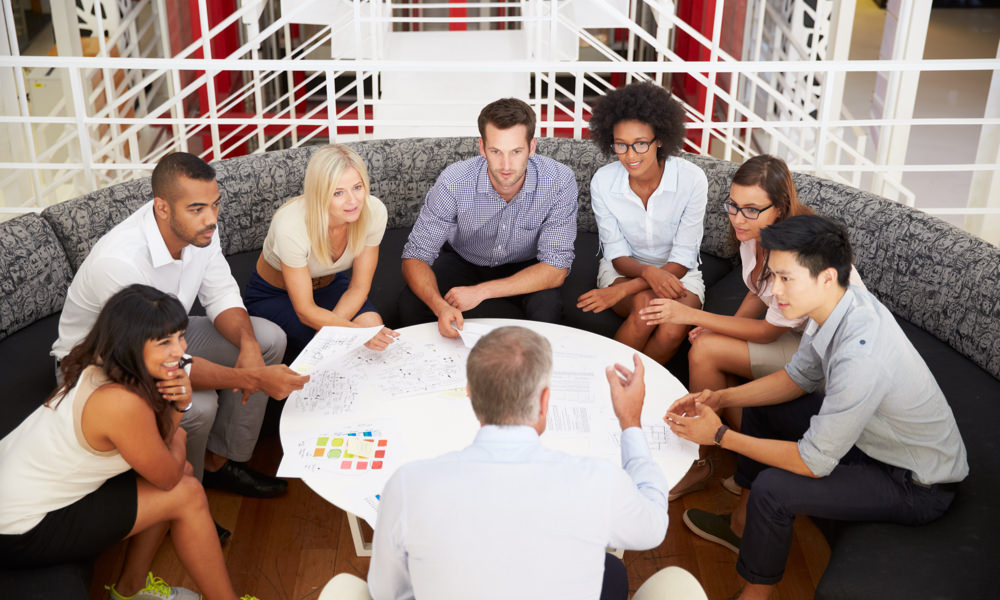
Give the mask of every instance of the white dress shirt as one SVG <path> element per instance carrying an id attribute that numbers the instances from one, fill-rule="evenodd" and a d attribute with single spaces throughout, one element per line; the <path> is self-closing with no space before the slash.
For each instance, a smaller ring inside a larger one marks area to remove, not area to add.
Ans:
<path id="1" fill-rule="evenodd" d="M 156 223 L 150 201 L 116 226 L 96 243 L 73 278 L 59 322 L 59 336 L 50 353 L 60 360 L 89 333 L 104 303 L 119 290 L 135 283 L 145 284 L 176 296 L 188 312 L 197 296 L 211 321 L 228 308 L 244 308 L 239 288 L 222 253 L 218 234 L 213 236 L 210 244 L 203 248 L 188 245 L 183 249 L 179 260 L 172 259 Z"/>
<path id="2" fill-rule="evenodd" d="M 643 263 L 660 267 L 672 261 L 693 270 L 699 266 L 699 255 L 704 227 L 703 223 L 707 201 L 707 179 L 701 168 L 679 157 L 668 157 L 660 183 L 645 205 L 630 187 L 628 172 L 619 161 L 604 166 L 595 173 L 591 181 L 592 206 L 598 227 L 604 258 L 609 261 L 624 256 L 630 256 Z"/>
<path id="3" fill-rule="evenodd" d="M 535 429 L 525 426 L 483 426 L 470 447 L 437 458 L 403 465 L 390 479 L 382 492 L 368 581 L 374 600 L 421 598 L 439 600 L 477 598 L 547 598 L 598 599 L 602 585 L 605 548 L 646 549 L 662 544 L 668 525 L 667 483 L 660 467 L 652 460 L 643 432 L 637 427 L 622 432 L 622 468 L 607 460 L 572 456 L 542 447 Z"/>

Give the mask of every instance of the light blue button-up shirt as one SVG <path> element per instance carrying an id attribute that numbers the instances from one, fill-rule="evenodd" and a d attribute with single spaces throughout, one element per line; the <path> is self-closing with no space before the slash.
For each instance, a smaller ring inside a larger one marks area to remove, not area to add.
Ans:
<path id="1" fill-rule="evenodd" d="M 919 483 L 930 484 L 962 481 L 968 473 L 966 450 L 952 412 L 935 379 L 888 309 L 866 290 L 851 285 L 822 327 L 810 318 L 798 350 L 785 369 L 793 381 L 806 391 L 814 391 L 826 379 L 825 397 L 819 413 L 812 417 L 809 428 L 798 443 L 799 453 L 806 464 L 816 476 L 827 476 L 854 445 L 869 456 L 884 463 L 910 470 Z"/>
<path id="2" fill-rule="evenodd" d="M 597 222 L 604 258 L 609 261 L 624 256 L 630 256 L 643 263 L 660 267 L 672 261 L 693 270 L 698 267 L 707 199 L 707 178 L 699 167 L 679 157 L 668 157 L 660 183 L 649 199 L 646 207 L 630 187 L 628 172 L 619 161 L 604 166 L 595 173 L 591 181 L 592 208 Z"/>
<path id="3" fill-rule="evenodd" d="M 643 432 L 637 427 L 622 432 L 622 468 L 607 460 L 572 456 L 543 447 L 534 428 L 524 426 L 484 426 L 470 447 L 437 458 L 405 464 L 390 479 L 382 492 L 368 581 L 374 600 L 421 598 L 441 600 L 536 598 L 598 599 L 601 590 L 606 546 L 630 549 L 648 549 L 662 544 L 668 524 L 667 483 L 660 467 L 652 460 Z"/>

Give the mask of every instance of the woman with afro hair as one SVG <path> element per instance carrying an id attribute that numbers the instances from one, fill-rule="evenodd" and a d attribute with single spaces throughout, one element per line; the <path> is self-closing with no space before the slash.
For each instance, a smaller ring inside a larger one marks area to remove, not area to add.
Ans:
<path id="1" fill-rule="evenodd" d="M 698 309 L 704 301 L 704 285 L 699 268 L 699 251 L 703 234 L 703 220 L 707 198 L 707 181 L 702 169 L 678 156 L 685 136 L 683 108 L 664 88 L 651 83 L 635 83 L 608 93 L 596 106 L 590 121 L 591 138 L 607 157 L 617 156 L 618 160 L 599 169 L 591 180 L 591 200 L 598 227 L 603 256 L 599 265 L 596 288 L 580 296 L 577 306 L 585 312 L 599 312 L 610 308 L 625 319 L 614 338 L 662 363 L 670 359 L 686 337 L 689 326 L 670 324 L 650 325 L 640 317 L 640 311 L 656 298 L 669 298 Z"/>
<path id="2" fill-rule="evenodd" d="M 599 169 L 591 180 L 591 198 L 603 253 L 598 269 L 597 287 L 579 297 L 577 306 L 584 311 L 599 312 L 610 308 L 625 319 L 614 338 L 663 364 L 670 359 L 688 334 L 690 325 L 665 322 L 654 324 L 642 318 L 641 311 L 658 298 L 671 299 L 697 310 L 703 306 L 705 285 L 698 264 L 707 199 L 707 178 L 700 168 L 679 156 L 685 135 L 683 107 L 663 88 L 651 83 L 635 83 L 608 93 L 595 107 L 589 124 L 592 139 L 606 156 L 616 155 L 618 160 Z M 710 462 L 700 458 L 669 494 L 669 500 L 703 487 L 713 471 Z"/>

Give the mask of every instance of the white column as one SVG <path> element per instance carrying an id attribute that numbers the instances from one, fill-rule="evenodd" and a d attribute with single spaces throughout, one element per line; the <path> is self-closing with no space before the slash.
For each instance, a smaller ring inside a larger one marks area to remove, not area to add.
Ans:
<path id="1" fill-rule="evenodd" d="M 1000 211 L 1000 125 L 982 125 L 975 164 L 994 164 L 994 169 L 985 171 L 977 171 L 973 173 L 968 202 L 968 208 L 985 208 Z M 971 215 L 966 218 L 965 229 L 996 245 L 1000 245 L 1000 213 L 983 215 Z M 984 117 L 988 119 L 1000 117 L 1000 69 L 993 71 Z M 1000 65 L 1000 45 L 998 45 L 997 58 Z"/>
<path id="2" fill-rule="evenodd" d="M 889 0 L 880 55 L 882 60 L 922 60 L 931 9 L 932 0 Z M 899 119 L 912 119 L 919 81 L 920 71 L 896 72 L 888 74 L 880 73 L 877 80 L 872 112 L 874 118 Z M 882 126 L 877 136 L 876 165 L 904 165 L 909 137 L 909 125 Z M 901 185 L 902 175 L 900 171 L 890 170 L 883 174 L 876 173 L 871 191 L 891 199 L 898 199 L 897 186 Z"/>
<path id="3" fill-rule="evenodd" d="M 823 88 L 820 113 L 821 127 L 818 138 L 820 142 L 817 147 L 816 168 L 817 173 L 823 173 L 826 164 L 836 161 L 837 152 L 835 143 L 828 140 L 832 137 L 844 138 L 842 129 L 837 136 L 828 131 L 827 123 L 831 120 L 837 120 L 842 112 L 846 73 L 841 71 L 827 73 L 823 77 Z M 855 0 L 833 0 L 829 28 L 829 38 L 825 60 L 836 61 L 848 61 L 856 4 Z"/>

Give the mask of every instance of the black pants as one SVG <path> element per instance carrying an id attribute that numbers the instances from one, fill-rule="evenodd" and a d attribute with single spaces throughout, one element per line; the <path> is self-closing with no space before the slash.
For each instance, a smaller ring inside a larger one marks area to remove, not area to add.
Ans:
<path id="1" fill-rule="evenodd" d="M 600 600 L 627 600 L 629 590 L 627 572 L 625 566 L 621 560 L 610 553 L 605 553 L 605 559 L 604 574 L 601 593 Z"/>
<path id="2" fill-rule="evenodd" d="M 924 524 L 938 518 L 949 506 L 954 496 L 954 484 L 926 486 L 913 482 L 910 471 L 880 462 L 853 447 L 828 476 L 817 478 L 806 477 L 764 465 L 742 456 L 738 458 L 736 482 L 751 490 L 747 507 L 746 524 L 737 565 L 738 573 L 751 584 L 775 584 L 781 580 L 792 540 L 794 517 L 799 514 L 844 521 L 881 521 L 912 525 Z M 822 402 L 822 396 L 811 394 L 794 401 L 773 406 L 744 408 L 740 431 L 753 437 L 797 441 L 809 427 L 809 419 L 818 412 Z"/>
<path id="3" fill-rule="evenodd" d="M 521 319 L 557 323 L 561 320 L 562 308 L 559 292 L 557 288 L 519 295 L 485 300 L 476 307 L 462 313 L 464 318 L 502 318 Z M 445 245 L 432 267 L 442 297 L 451 287 L 476 285 L 483 282 L 508 277 L 530 266 L 537 264 L 536 260 L 505 264 L 494 267 L 481 267 L 463 259 L 449 245 Z M 435 314 L 406 286 L 399 297 L 399 311 L 401 326 L 437 321 Z"/>

